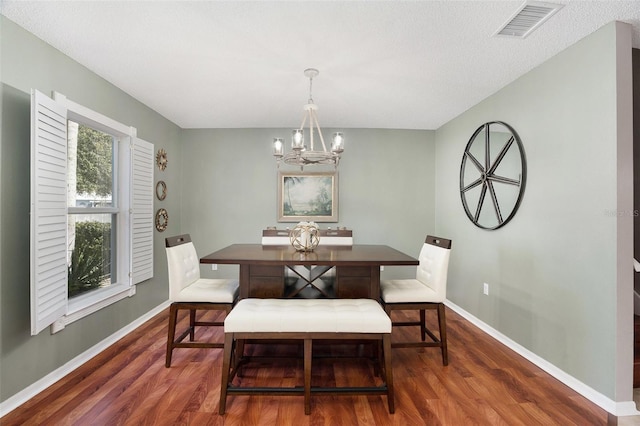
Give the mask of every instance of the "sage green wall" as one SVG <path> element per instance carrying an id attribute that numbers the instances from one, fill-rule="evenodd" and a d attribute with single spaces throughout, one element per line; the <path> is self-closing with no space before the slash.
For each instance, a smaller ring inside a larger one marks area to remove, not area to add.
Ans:
<path id="1" fill-rule="evenodd" d="M 627 246 L 620 252 L 618 228 L 627 227 L 631 236 L 631 211 L 620 211 L 617 188 L 630 182 L 618 182 L 618 143 L 630 144 L 617 138 L 616 62 L 616 26 L 614 22 L 575 44 L 437 130 L 436 211 L 436 228 L 440 235 L 452 238 L 453 245 L 447 298 L 513 340 L 604 395 L 616 400 L 616 329 L 617 259 L 627 256 L 629 288 L 632 284 L 632 247 Z M 483 122 L 502 120 L 515 128 L 523 141 L 528 163 L 527 187 L 519 212 L 510 223 L 496 231 L 481 230 L 473 225 L 464 214 L 459 195 L 458 180 L 461 157 L 470 136 Z M 490 296 L 482 295 L 483 282 L 490 283 Z M 631 167 L 631 157 L 622 160 L 622 166 Z"/>
<path id="2" fill-rule="evenodd" d="M 30 89 L 35 88 L 49 95 L 55 90 L 65 95 L 70 99 L 123 123 L 137 128 L 139 137 L 155 144 L 156 149 L 163 147 L 169 152 L 169 165 L 165 173 L 156 170 L 156 180 L 162 178 L 167 182 L 170 192 L 165 202 L 156 202 L 156 208 L 166 207 L 170 213 L 169 232 L 178 230 L 176 224 L 180 222 L 180 192 L 175 190 L 178 186 L 180 157 L 179 143 L 180 131 L 178 127 L 85 68 L 0 15 L 1 92 L 2 120 L 0 150 L 1 167 L 0 202 L 0 401 L 4 401 L 167 300 L 166 263 L 162 234 L 155 234 L 154 278 L 138 285 L 136 295 L 121 301 L 68 326 L 62 331 L 54 335 L 45 330 L 35 337 L 30 336 L 29 265 L 30 156 Z"/>
<path id="3" fill-rule="evenodd" d="M 185 232 L 190 233 L 199 252 L 205 254 L 233 243 L 259 243 L 262 230 L 269 225 L 284 228 L 294 224 L 277 222 L 277 171 L 276 162 L 271 153 L 271 142 L 274 137 L 290 135 L 291 129 L 203 129 L 182 131 L 183 148 L 181 189 L 183 198 L 180 227 Z M 339 223 L 321 223 L 322 228 L 344 226 L 354 230 L 354 242 L 360 244 L 387 244 L 407 253 L 417 256 L 426 235 L 434 232 L 435 166 L 434 132 L 414 130 L 344 129 L 346 146 L 339 168 Z M 217 272 L 203 271 L 208 276 L 237 276 L 237 267 L 221 266 Z M 382 275 L 391 272 L 405 276 L 415 275 L 415 268 L 387 268 Z M 294 171 L 298 169 L 282 165 L 282 170 Z M 323 129 L 324 135 L 331 135 L 333 129 Z"/>

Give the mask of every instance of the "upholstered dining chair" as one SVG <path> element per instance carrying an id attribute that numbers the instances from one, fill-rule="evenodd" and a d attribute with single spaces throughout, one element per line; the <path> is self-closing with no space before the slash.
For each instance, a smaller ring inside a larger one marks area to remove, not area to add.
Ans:
<path id="1" fill-rule="evenodd" d="M 448 365 L 448 359 L 445 312 L 444 302 L 446 298 L 446 292 L 448 268 L 451 246 L 451 240 L 427 235 L 419 256 L 419 263 L 416 273 L 416 278 L 410 279 L 381 280 L 381 299 L 386 312 L 390 317 L 393 310 L 418 310 L 420 317 L 419 321 L 393 321 L 392 326 L 420 326 L 421 341 L 391 343 L 393 347 L 397 348 L 418 347 L 441 347 L 443 365 Z M 425 309 L 437 310 L 439 330 L 439 337 L 427 328 Z M 430 337 L 432 341 L 426 341 L 426 334 Z"/>
<path id="2" fill-rule="evenodd" d="M 165 366 L 170 367 L 173 349 L 178 348 L 224 348 L 224 343 L 206 342 L 195 342 L 195 326 L 224 326 L 224 321 L 198 321 L 196 317 L 197 310 L 217 310 L 224 311 L 225 315 L 229 313 L 237 299 L 239 290 L 239 284 L 237 279 L 213 279 L 201 278 L 199 259 L 189 234 L 165 238 L 168 269 L 170 309 L 167 344 L 166 361 Z M 189 310 L 189 327 L 176 338 L 177 317 L 179 310 Z M 188 334 L 189 342 L 182 342 Z"/>

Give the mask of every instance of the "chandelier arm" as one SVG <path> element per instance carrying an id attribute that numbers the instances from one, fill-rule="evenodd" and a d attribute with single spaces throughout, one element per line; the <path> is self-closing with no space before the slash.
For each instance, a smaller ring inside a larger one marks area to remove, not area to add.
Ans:
<path id="1" fill-rule="evenodd" d="M 314 120 L 316 128 L 317 128 L 318 132 L 322 145 L 324 151 L 327 152 L 326 146 L 324 140 L 320 126 L 317 117 L 317 113 L 316 115 L 314 111 L 312 114 L 312 119 Z"/>
<path id="2" fill-rule="evenodd" d="M 309 126 L 310 146 L 310 150 L 314 152 L 314 128 L 313 130 L 315 116 L 315 112 L 312 108 L 308 110 L 309 122 Z"/>

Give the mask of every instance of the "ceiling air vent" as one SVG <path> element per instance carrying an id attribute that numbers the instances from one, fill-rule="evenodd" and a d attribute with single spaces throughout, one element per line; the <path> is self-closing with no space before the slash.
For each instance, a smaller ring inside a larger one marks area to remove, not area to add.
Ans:
<path id="1" fill-rule="evenodd" d="M 520 38 L 524 39 L 532 32 L 559 10 L 564 5 L 551 3 L 532 1 L 527 1 L 520 7 L 518 11 L 507 20 L 493 36 L 503 36 Z"/>

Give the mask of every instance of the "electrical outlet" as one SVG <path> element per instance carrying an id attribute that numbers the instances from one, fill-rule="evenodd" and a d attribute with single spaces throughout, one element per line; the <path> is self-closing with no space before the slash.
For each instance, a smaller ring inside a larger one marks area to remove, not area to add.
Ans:
<path id="1" fill-rule="evenodd" d="M 488 283 L 484 283 L 483 286 L 483 294 L 485 295 L 489 295 L 489 285 Z"/>
<path id="2" fill-rule="evenodd" d="M 216 264 L 212 264 L 211 267 L 212 271 L 216 271 L 218 269 L 218 265 Z"/>

